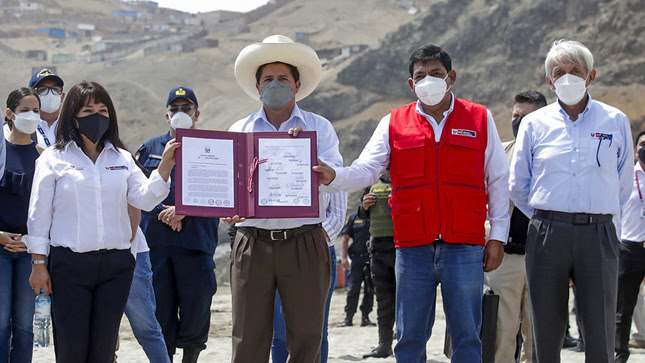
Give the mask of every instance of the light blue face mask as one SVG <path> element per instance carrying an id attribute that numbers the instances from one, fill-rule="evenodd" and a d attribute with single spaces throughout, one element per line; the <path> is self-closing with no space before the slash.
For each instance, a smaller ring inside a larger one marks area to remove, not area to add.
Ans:
<path id="1" fill-rule="evenodd" d="M 260 100 L 270 108 L 277 111 L 282 109 L 286 107 L 289 102 L 294 98 L 293 88 L 286 84 L 277 80 L 273 80 L 268 84 L 264 86 L 261 90 L 261 95 Z"/>

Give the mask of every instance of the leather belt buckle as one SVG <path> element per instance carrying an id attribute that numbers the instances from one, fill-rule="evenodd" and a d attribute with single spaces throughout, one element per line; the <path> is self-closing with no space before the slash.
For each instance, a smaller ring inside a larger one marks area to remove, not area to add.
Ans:
<path id="1" fill-rule="evenodd" d="M 593 216 L 585 214 L 574 214 L 574 224 L 589 224 L 593 223 Z"/>
<path id="2" fill-rule="evenodd" d="M 285 230 L 271 230 L 270 233 L 270 239 L 274 241 L 281 240 L 287 240 L 287 231 Z"/>

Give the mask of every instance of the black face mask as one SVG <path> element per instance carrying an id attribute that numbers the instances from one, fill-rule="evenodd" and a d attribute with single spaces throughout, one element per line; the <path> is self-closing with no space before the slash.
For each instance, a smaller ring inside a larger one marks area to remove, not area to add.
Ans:
<path id="1" fill-rule="evenodd" d="M 644 147 L 640 149 L 639 148 L 638 154 L 638 158 L 640 162 L 645 163 L 645 147 Z"/>
<path id="2" fill-rule="evenodd" d="M 516 138 L 517 136 L 520 124 L 524 116 L 520 116 L 512 120 L 512 129 L 514 137 Z"/>
<path id="3" fill-rule="evenodd" d="M 103 136 L 108 129 L 110 121 L 109 117 L 107 117 L 97 112 L 97 113 L 82 117 L 77 117 L 76 119 L 80 133 L 87 137 L 91 141 L 96 144 Z"/>

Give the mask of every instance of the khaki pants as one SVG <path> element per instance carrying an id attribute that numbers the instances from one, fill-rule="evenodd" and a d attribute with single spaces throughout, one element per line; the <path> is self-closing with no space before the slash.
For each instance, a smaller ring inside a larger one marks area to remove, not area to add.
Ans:
<path id="1" fill-rule="evenodd" d="M 498 311 L 497 330 L 495 349 L 495 363 L 515 363 L 516 337 L 521 326 L 521 331 L 524 342 L 522 351 L 521 362 L 532 362 L 532 340 L 529 301 L 524 255 L 505 253 L 502 264 L 496 270 L 485 274 L 485 283 L 492 288 L 494 292 L 500 296 Z"/>
<path id="2" fill-rule="evenodd" d="M 290 354 L 288 362 L 316 363 L 320 361 L 320 350 L 326 301 L 328 296 L 331 276 L 330 254 L 322 227 L 318 226 L 312 229 L 285 240 L 275 241 L 258 236 L 256 228 L 242 228 L 238 229 L 233 247 L 231 267 L 231 281 L 233 322 L 232 337 L 233 342 L 232 362 L 247 363 L 264 363 L 268 362 L 273 332 L 273 324 L 275 293 L 277 288 L 281 298 L 286 328 L 287 348 Z"/>

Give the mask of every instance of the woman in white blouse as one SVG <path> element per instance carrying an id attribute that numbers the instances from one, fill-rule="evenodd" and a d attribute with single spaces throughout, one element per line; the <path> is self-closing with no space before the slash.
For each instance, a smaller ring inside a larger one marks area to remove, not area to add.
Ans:
<path id="1" fill-rule="evenodd" d="M 128 297 L 135 261 L 130 251 L 132 231 L 128 215 L 128 204 L 140 209 L 151 210 L 169 194 L 169 176 L 174 164 L 175 151 L 179 145 L 173 139 L 166 145 L 159 168 L 147 179 L 120 142 L 116 114 L 110 95 L 102 86 L 94 82 L 81 82 L 70 89 L 62 107 L 55 146 L 44 151 L 37 162 L 29 208 L 27 247 L 32 256 L 32 272 L 29 282 L 36 292 L 51 293 L 54 324 L 56 328 L 56 353 L 58 362 L 112 362 L 121 318 Z M 44 263 L 48 254 L 47 269 Z"/>

